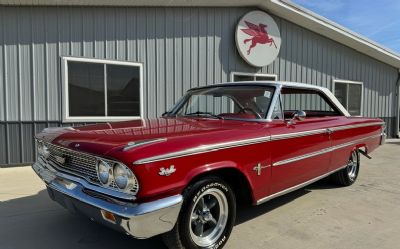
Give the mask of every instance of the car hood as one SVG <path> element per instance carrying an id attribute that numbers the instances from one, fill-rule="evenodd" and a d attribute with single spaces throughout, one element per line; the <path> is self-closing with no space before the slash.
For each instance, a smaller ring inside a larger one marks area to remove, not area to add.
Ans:
<path id="1" fill-rule="evenodd" d="M 222 120 L 202 118 L 185 118 L 179 117 L 173 118 L 145 119 L 119 122 L 98 124 L 78 127 L 58 128 L 48 128 L 39 133 L 36 137 L 47 142 L 74 150 L 125 161 L 133 161 L 144 158 L 158 155 L 217 143 L 221 143 L 244 139 L 249 139 L 266 135 L 263 123 L 232 120 Z"/>

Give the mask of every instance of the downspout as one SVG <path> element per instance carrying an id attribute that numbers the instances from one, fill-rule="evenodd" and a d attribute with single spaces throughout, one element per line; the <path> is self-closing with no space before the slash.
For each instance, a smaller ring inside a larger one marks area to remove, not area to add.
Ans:
<path id="1" fill-rule="evenodd" d="M 398 76 L 396 84 L 397 98 L 395 112 L 396 110 L 396 116 L 395 129 L 395 133 L 399 139 L 400 135 L 400 68 L 398 71 Z"/>

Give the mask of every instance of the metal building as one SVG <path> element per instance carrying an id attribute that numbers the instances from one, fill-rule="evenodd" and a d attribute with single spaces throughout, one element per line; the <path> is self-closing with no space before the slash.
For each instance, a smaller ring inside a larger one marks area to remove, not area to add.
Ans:
<path id="1" fill-rule="evenodd" d="M 332 90 L 351 113 L 357 115 L 379 117 L 385 120 L 390 138 L 399 135 L 399 77 L 400 55 L 286 0 L 232 0 L 194 1 L 174 0 L 169 1 L 151 0 L 99 0 L 95 1 L 37 0 L 0 0 L 0 166 L 28 164 L 35 160 L 34 134 L 46 127 L 81 125 L 86 123 L 145 117 L 161 116 L 188 88 L 220 82 L 246 80 L 268 80 L 295 81 L 324 86 Z M 279 27 L 281 39 L 279 55 L 271 64 L 261 67 L 255 67 L 247 63 L 238 52 L 235 42 L 235 30 L 242 16 L 253 10 L 260 10 L 270 15 Z M 133 83 L 129 87 L 119 84 L 124 77 L 131 77 Z M 92 92 L 85 91 L 87 82 L 91 82 Z"/>

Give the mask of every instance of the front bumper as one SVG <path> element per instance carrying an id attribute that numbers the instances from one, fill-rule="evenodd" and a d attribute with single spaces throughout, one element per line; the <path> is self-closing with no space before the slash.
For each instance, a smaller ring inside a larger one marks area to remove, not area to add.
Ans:
<path id="1" fill-rule="evenodd" d="M 72 212 L 76 212 L 81 213 L 98 222 L 119 231 L 129 234 L 136 238 L 147 238 L 170 231 L 174 226 L 177 220 L 179 214 L 183 199 L 181 195 L 177 195 L 145 203 L 136 203 L 118 198 L 91 190 L 86 187 L 82 183 L 82 179 L 60 173 L 55 170 L 43 160 L 38 160 L 32 167 L 39 177 L 46 183 L 49 196 L 54 200 Z M 110 221 L 101 213 L 105 211 L 112 213 L 115 217 L 115 221 Z"/>

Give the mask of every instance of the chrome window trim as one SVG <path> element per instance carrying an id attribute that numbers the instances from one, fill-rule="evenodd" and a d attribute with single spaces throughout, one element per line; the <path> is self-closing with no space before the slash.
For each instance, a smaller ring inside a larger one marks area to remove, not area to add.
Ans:
<path id="1" fill-rule="evenodd" d="M 273 194 L 267 196 L 257 200 L 256 204 L 259 205 L 277 197 L 281 196 L 299 189 L 311 184 L 328 176 L 348 166 L 346 165 L 334 170 L 307 181 L 289 188 L 283 190 Z"/>
<path id="2" fill-rule="evenodd" d="M 155 162 L 165 160 L 204 153 L 206 152 L 213 151 L 235 147 L 265 142 L 280 140 L 288 139 L 313 135 L 328 133 L 335 131 L 363 127 L 379 125 L 384 125 L 384 122 L 375 122 L 371 123 L 354 125 L 341 126 L 337 127 L 321 129 L 300 132 L 275 135 L 249 139 L 232 141 L 230 142 L 221 143 L 201 146 L 180 151 L 169 153 L 151 157 L 140 159 L 134 162 L 135 165 Z"/>

